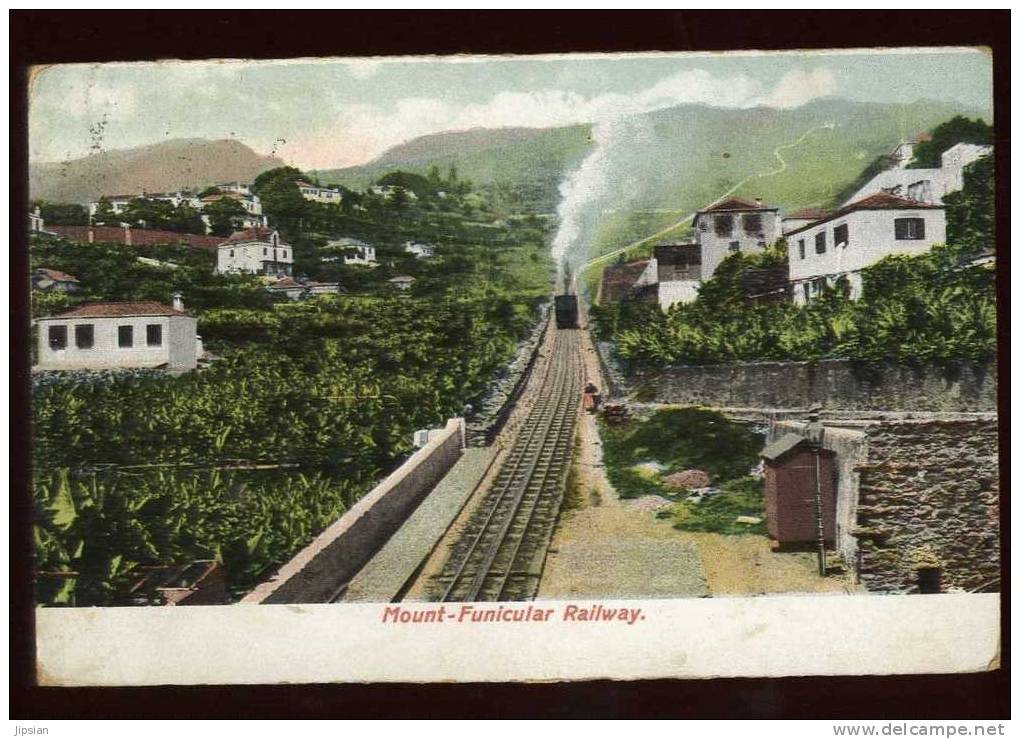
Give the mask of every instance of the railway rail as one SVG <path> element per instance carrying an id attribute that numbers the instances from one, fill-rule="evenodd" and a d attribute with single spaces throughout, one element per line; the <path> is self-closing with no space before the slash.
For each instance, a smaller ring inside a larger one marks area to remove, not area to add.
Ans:
<path id="1" fill-rule="evenodd" d="M 430 597 L 435 600 L 466 601 L 526 600 L 534 598 L 564 493 L 567 474 L 571 463 L 575 430 L 579 413 L 582 373 L 579 330 L 557 329 L 552 348 L 552 357 L 547 366 L 536 398 L 492 484 L 469 519 L 443 567 L 430 584 Z"/>

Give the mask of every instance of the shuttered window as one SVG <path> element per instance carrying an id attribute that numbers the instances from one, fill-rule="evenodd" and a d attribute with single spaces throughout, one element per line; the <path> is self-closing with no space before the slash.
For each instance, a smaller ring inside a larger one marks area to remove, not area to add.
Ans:
<path id="1" fill-rule="evenodd" d="M 50 326 L 48 332 L 48 339 L 49 347 L 54 350 L 62 350 L 67 347 L 68 337 L 67 326 Z"/>
<path id="2" fill-rule="evenodd" d="M 833 240 L 835 245 L 848 245 L 849 241 L 849 233 L 847 224 L 841 224 L 843 225 L 836 226 L 833 231 Z"/>
<path id="3" fill-rule="evenodd" d="M 824 254 L 826 251 L 826 231 L 822 231 L 815 235 L 815 248 L 816 254 Z"/>
<path id="4" fill-rule="evenodd" d="M 94 327 L 91 323 L 75 326 L 75 343 L 77 348 L 82 349 L 88 349 L 93 347 L 94 343 Z"/>
<path id="5" fill-rule="evenodd" d="M 162 325 L 158 324 L 150 324 L 146 326 L 146 342 L 148 346 L 162 346 Z"/>
<path id="6" fill-rule="evenodd" d="M 123 325 L 118 327 L 118 346 L 121 348 L 129 348 L 133 347 L 133 326 L 129 325 Z"/>
<path id="7" fill-rule="evenodd" d="M 925 223 L 923 218 L 900 218 L 894 220 L 895 240 L 919 240 L 925 238 Z"/>

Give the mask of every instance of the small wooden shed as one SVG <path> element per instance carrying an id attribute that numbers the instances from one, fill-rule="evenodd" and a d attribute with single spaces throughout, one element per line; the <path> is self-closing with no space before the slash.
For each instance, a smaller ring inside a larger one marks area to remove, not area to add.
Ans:
<path id="1" fill-rule="evenodd" d="M 836 497 L 838 474 L 834 452 L 818 447 L 800 435 L 789 433 L 768 445 L 761 454 L 764 460 L 766 522 L 769 535 L 780 544 L 794 544 L 817 543 L 818 537 L 817 498 L 820 493 L 825 542 L 831 543 L 835 540 Z"/>

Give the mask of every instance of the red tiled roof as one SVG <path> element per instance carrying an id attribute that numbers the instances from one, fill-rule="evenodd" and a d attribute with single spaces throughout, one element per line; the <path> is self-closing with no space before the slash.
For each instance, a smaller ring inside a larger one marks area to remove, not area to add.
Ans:
<path id="1" fill-rule="evenodd" d="M 731 211 L 762 210 L 774 210 L 776 209 L 760 202 L 751 201 L 736 197 L 729 198 L 706 208 L 700 212 Z"/>
<path id="2" fill-rule="evenodd" d="M 619 265 L 613 265 L 606 267 L 603 273 L 601 299 L 608 302 L 618 300 L 627 295 L 644 272 L 648 264 L 648 259 Z"/>
<path id="3" fill-rule="evenodd" d="M 221 242 L 221 245 L 233 243 L 238 243 L 252 241 L 269 241 L 274 231 L 274 229 L 268 227 L 258 226 L 235 232 L 227 239 Z"/>
<path id="4" fill-rule="evenodd" d="M 164 304 L 154 301 L 142 301 L 138 302 L 96 303 L 86 303 L 49 318 L 106 317 L 151 316 L 186 316 L 187 314 Z"/>
<path id="5" fill-rule="evenodd" d="M 77 278 L 69 274 L 60 271 L 43 268 L 36 269 L 36 271 L 51 280 L 59 282 L 80 282 Z"/>
<path id="6" fill-rule="evenodd" d="M 865 210 L 895 210 L 942 209 L 943 206 L 926 203 L 886 193 L 876 193 L 853 202 L 829 214 L 824 218 L 789 232 L 785 235 L 789 236 L 813 227 L 822 222 L 833 220 L 854 211 Z"/>
<path id="7" fill-rule="evenodd" d="M 268 286 L 271 288 L 286 288 L 301 287 L 302 285 L 289 276 L 285 276 Z"/>

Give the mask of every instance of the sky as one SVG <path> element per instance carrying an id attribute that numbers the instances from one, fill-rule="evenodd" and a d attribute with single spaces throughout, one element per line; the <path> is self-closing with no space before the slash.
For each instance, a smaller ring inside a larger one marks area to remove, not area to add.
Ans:
<path id="1" fill-rule="evenodd" d="M 424 134 L 477 127 L 544 127 L 609 121 L 625 115 L 691 102 L 726 107 L 770 106 L 790 109 L 821 97 L 834 96 L 863 101 L 908 103 L 920 99 L 940 100 L 990 115 L 992 104 L 992 64 L 990 55 L 973 48 L 809 53 L 651 54 L 621 56 L 481 57 L 172 62 L 60 65 L 37 70 L 31 82 L 29 117 L 30 156 L 33 161 L 60 161 L 104 150 L 133 147 L 176 138 L 238 139 L 262 154 L 273 154 L 304 169 L 344 167 L 369 162 L 392 146 Z"/>

